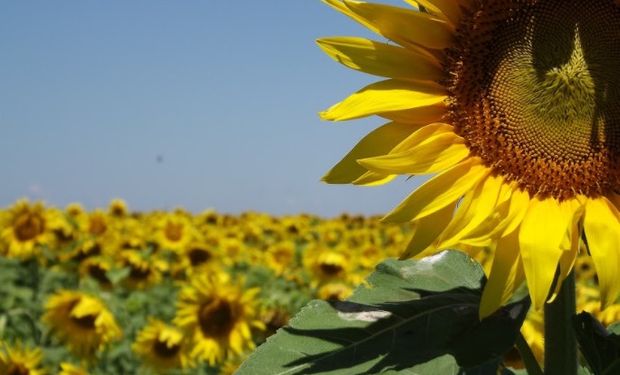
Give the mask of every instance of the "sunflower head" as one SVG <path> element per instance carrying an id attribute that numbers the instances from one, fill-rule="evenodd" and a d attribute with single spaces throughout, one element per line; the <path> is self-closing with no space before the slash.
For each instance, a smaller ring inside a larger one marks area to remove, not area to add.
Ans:
<path id="1" fill-rule="evenodd" d="M 189 219 L 185 215 L 177 214 L 165 214 L 156 221 L 154 237 L 155 240 L 161 248 L 177 252 L 181 252 L 191 241 L 195 239 L 197 233 L 195 228 Z"/>
<path id="2" fill-rule="evenodd" d="M 45 371 L 40 368 L 40 364 L 42 359 L 42 351 L 39 349 L 31 349 L 24 347 L 20 344 L 13 346 L 6 343 L 0 342 L 0 373 L 7 375 L 44 375 Z"/>
<path id="3" fill-rule="evenodd" d="M 324 178 L 325 182 L 379 185 L 401 176 L 435 174 L 383 219 L 388 222 L 411 222 L 414 234 L 402 257 L 420 256 L 452 247 L 468 252 L 474 259 L 481 251 L 496 250 L 483 295 L 480 313 L 483 318 L 508 301 L 513 292 L 526 280 L 535 310 L 557 295 L 562 282 L 572 270 L 580 248 L 587 246 L 599 279 L 604 305 L 611 305 L 620 295 L 620 213 L 617 208 L 620 185 L 620 106 L 616 105 L 620 90 L 618 68 L 620 47 L 620 3 L 612 0 L 575 1 L 553 0 L 503 0 L 407 1 L 415 9 L 349 0 L 325 0 L 329 5 L 395 43 L 390 44 L 361 38 L 341 37 L 320 39 L 318 44 L 332 58 L 351 68 L 387 78 L 364 88 L 320 114 L 326 120 L 340 121 L 376 115 L 392 120 L 363 138 Z"/>
<path id="4" fill-rule="evenodd" d="M 189 356 L 189 351 L 188 340 L 180 330 L 161 321 L 151 318 L 148 323 L 139 333 L 132 347 L 134 352 L 138 354 L 147 366 L 160 371 L 174 368 L 183 369 L 194 366 Z"/>
<path id="5" fill-rule="evenodd" d="M 60 218 L 57 212 L 47 208 L 40 202 L 32 204 L 25 200 L 20 200 L 5 213 L 2 217 L 0 236 L 2 240 L 2 244 L 5 255 L 10 257 L 27 258 L 37 254 L 41 246 L 46 245 L 52 245 L 55 241 L 55 236 L 54 231 L 59 228 L 60 222 Z"/>
<path id="6" fill-rule="evenodd" d="M 103 350 L 107 344 L 120 338 L 122 334 L 112 314 L 100 300 L 94 297 L 80 292 L 64 290 L 53 295 L 46 301 L 45 312 L 42 319 L 52 330 L 58 339 L 69 346 L 70 350 L 78 356 L 86 358 L 92 357 L 97 352 Z"/>
<path id="7" fill-rule="evenodd" d="M 122 218 L 126 217 L 129 211 L 127 205 L 125 201 L 121 199 L 113 199 L 110 203 L 108 208 L 108 212 L 110 216 L 117 218 Z"/>
<path id="8" fill-rule="evenodd" d="M 288 270 L 292 269 L 296 261 L 296 244 L 292 241 L 281 241 L 283 242 L 278 242 L 270 246 L 267 250 L 265 257 L 266 265 L 278 275 L 282 275 Z"/>
<path id="9" fill-rule="evenodd" d="M 189 334 L 192 339 L 193 350 L 190 355 L 195 359 L 207 361 L 212 365 L 219 363 L 230 353 L 241 354 L 243 350 L 253 348 L 252 329 L 264 329 L 264 324 L 259 320 L 255 298 L 260 290 L 256 289 L 243 290 L 240 286 L 230 282 L 227 276 L 208 276 L 204 274 L 195 276 L 185 288 L 180 293 L 175 323 Z"/>

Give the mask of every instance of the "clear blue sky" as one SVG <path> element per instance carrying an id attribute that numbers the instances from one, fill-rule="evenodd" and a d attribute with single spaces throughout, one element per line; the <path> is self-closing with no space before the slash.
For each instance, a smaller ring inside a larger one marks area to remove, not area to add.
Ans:
<path id="1" fill-rule="evenodd" d="M 369 35 L 362 27 L 316 0 L 203 1 L 135 0 L 23 1 L 4 2 L 0 14 L 0 130 L 0 206 L 6 206 L 23 196 L 61 206 L 76 200 L 91 208 L 104 205 L 115 196 L 125 199 L 133 209 L 143 210 L 181 206 L 195 211 L 210 208 L 233 213 L 255 209 L 275 214 L 309 212 L 331 216 L 342 212 L 381 213 L 390 209 L 410 192 L 417 182 L 400 179 L 386 187 L 372 188 L 326 185 L 319 178 L 366 133 L 383 122 L 380 118 L 337 124 L 322 122 L 315 114 L 376 78 L 348 70 L 323 55 L 314 42 L 317 37 L 332 35 Z"/>

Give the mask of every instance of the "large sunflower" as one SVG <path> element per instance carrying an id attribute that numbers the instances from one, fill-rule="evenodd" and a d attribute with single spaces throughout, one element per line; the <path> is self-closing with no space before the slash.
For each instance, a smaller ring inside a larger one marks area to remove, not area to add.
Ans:
<path id="1" fill-rule="evenodd" d="M 193 349 L 190 356 L 195 359 L 207 361 L 211 366 L 222 362 L 228 354 L 240 354 L 247 349 L 253 349 L 252 328 L 265 329 L 264 324 L 258 320 L 258 313 L 255 298 L 259 290 L 255 288 L 244 291 L 238 286 L 231 282 L 225 274 L 208 276 L 204 274 L 192 279 L 190 284 L 183 288 L 180 293 L 175 323 L 191 335 Z"/>
<path id="2" fill-rule="evenodd" d="M 620 7 L 615 0 L 568 1 L 564 0 L 405 0 L 413 9 L 347 0 L 325 0 L 329 5 L 395 43 L 378 42 L 356 37 L 321 38 L 318 43 L 327 54 L 348 67 L 388 79 L 367 86 L 321 114 L 323 119 L 338 121 L 378 115 L 392 121 L 370 133 L 324 177 L 325 182 L 373 185 L 388 182 L 398 175 L 436 174 L 384 218 L 388 222 L 413 222 L 416 230 L 405 256 L 412 256 L 446 248 L 460 248 L 474 255 L 484 248 L 497 249 L 483 297 L 481 315 L 486 316 L 507 300 L 525 277 L 536 310 L 555 297 L 562 282 L 572 269 L 581 241 L 586 242 L 599 278 L 603 304 L 612 304 L 620 293 L 620 214 L 616 206 L 620 189 L 620 108 L 617 104 L 620 93 Z"/>
<path id="3" fill-rule="evenodd" d="M 105 345 L 120 338 L 122 333 L 112 314 L 99 299 L 80 292 L 64 290 L 52 295 L 47 301 L 45 307 L 45 313 L 41 319 L 51 328 L 53 332 L 63 343 L 67 344 L 71 351 L 79 356 L 88 358 L 105 348 Z"/>

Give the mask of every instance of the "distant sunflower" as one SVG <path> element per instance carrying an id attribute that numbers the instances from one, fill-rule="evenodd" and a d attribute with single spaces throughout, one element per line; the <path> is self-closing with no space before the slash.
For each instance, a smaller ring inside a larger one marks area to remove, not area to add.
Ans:
<path id="1" fill-rule="evenodd" d="M 141 358 L 146 365 L 156 370 L 162 371 L 174 368 L 181 369 L 192 367 L 192 362 L 189 356 L 189 350 L 188 341 L 180 330 L 161 321 L 154 319 L 150 319 L 148 325 L 139 332 L 135 341 L 132 347 L 133 351 Z"/>
<path id="2" fill-rule="evenodd" d="M 196 236 L 196 229 L 188 218 L 183 215 L 177 214 L 167 214 L 156 221 L 155 240 L 161 248 L 177 252 L 181 252 Z"/>
<path id="3" fill-rule="evenodd" d="M 19 200 L 0 217 L 0 237 L 2 241 L 2 247 L 0 251 L 4 253 L 7 257 L 13 257 L 22 259 L 29 258 L 37 254 L 43 245 L 52 245 L 55 240 L 54 230 L 59 226 L 59 219 L 54 211 L 46 209 L 43 204 L 39 202 L 32 204 L 25 200 Z"/>
<path id="4" fill-rule="evenodd" d="M 193 241 L 184 249 L 183 261 L 179 262 L 179 266 L 184 268 L 181 272 L 189 276 L 200 273 L 207 272 L 210 270 L 218 269 L 221 265 L 221 256 L 219 253 L 219 248 L 211 246 L 201 241 Z"/>
<path id="5" fill-rule="evenodd" d="M 56 337 L 68 346 L 72 352 L 81 357 L 89 357 L 104 349 L 105 345 L 120 338 L 122 334 L 120 329 L 111 313 L 99 299 L 80 292 L 64 290 L 52 295 L 45 304 L 45 312 L 42 319 L 52 330 Z"/>
<path id="6" fill-rule="evenodd" d="M 323 300 L 344 300 L 349 297 L 353 292 L 352 288 L 348 285 L 340 282 L 332 282 L 326 284 L 319 288 L 317 293 L 319 298 Z"/>
<path id="7" fill-rule="evenodd" d="M 129 211 L 127 205 L 125 201 L 121 199 L 113 199 L 110 203 L 108 209 L 108 214 L 113 217 L 120 218 L 127 216 Z"/>
<path id="8" fill-rule="evenodd" d="M 240 354 L 246 349 L 254 349 L 254 343 L 252 339 L 252 329 L 265 329 L 264 324 L 259 320 L 256 302 L 257 288 L 242 290 L 240 286 L 230 282 L 229 278 L 224 275 L 216 277 L 203 274 L 192 279 L 189 284 L 181 290 L 178 302 L 175 323 L 182 329 L 191 334 L 193 348 L 190 355 L 195 359 L 206 361 L 211 365 L 221 363 L 228 354 Z"/>
<path id="9" fill-rule="evenodd" d="M 482 300 L 481 317 L 493 312 L 510 297 L 525 278 L 536 310 L 556 296 L 561 284 L 573 268 L 581 239 L 585 237 L 600 281 L 601 294 L 606 307 L 620 296 L 620 213 L 617 208 L 620 185 L 620 100 L 620 4 L 611 0 L 571 1 L 560 0 L 476 1 L 405 0 L 418 10 L 350 0 L 325 0 L 331 6 L 396 44 L 390 44 L 352 37 L 323 38 L 317 42 L 326 53 L 349 68 L 389 78 L 366 87 L 321 114 L 324 120 L 343 121 L 377 114 L 392 121 L 370 133 L 324 177 L 325 182 L 370 185 L 386 183 L 398 175 L 436 174 L 383 219 L 388 222 L 413 222 L 417 230 L 404 256 L 411 256 L 457 247 L 474 255 L 483 248 L 497 248 Z"/>
<path id="10" fill-rule="evenodd" d="M 119 254 L 119 265 L 122 269 L 125 267 L 129 269 L 129 274 L 124 281 L 125 285 L 130 288 L 142 289 L 147 288 L 156 284 L 161 280 L 161 268 L 157 266 L 162 262 L 157 257 L 132 250 L 126 250 Z"/>
<path id="11" fill-rule="evenodd" d="M 109 259 L 105 257 L 96 256 L 98 257 L 91 257 L 87 259 L 80 263 L 79 268 L 79 273 L 81 277 L 89 277 L 97 281 L 101 287 L 106 288 L 112 288 L 112 283 L 107 274 L 110 271 L 114 268 L 113 262 Z"/>
<path id="12" fill-rule="evenodd" d="M 84 369 L 76 365 L 66 362 L 62 362 L 60 365 L 60 370 L 58 374 L 59 375 L 87 375 L 90 373 Z"/>
<path id="13" fill-rule="evenodd" d="M 347 249 L 343 247 L 337 247 L 333 248 L 320 244 L 309 246 L 304 250 L 303 261 L 304 269 L 308 271 L 311 276 L 313 286 L 333 281 L 349 281 L 353 282 L 352 263 L 350 256 Z"/>
<path id="14" fill-rule="evenodd" d="M 111 225 L 109 217 L 105 213 L 100 210 L 97 210 L 82 218 L 81 226 L 86 233 L 91 236 L 95 238 L 101 238 L 105 237 L 110 234 Z"/>
<path id="15" fill-rule="evenodd" d="M 6 343 L 0 342 L 0 374 L 9 375 L 44 375 L 45 371 L 39 367 L 42 359 L 42 352 L 39 348 L 33 349 L 26 348 L 21 345 L 10 346 Z"/>
<path id="16" fill-rule="evenodd" d="M 294 268 L 296 261 L 296 244 L 292 241 L 282 241 L 272 245 L 266 250 L 265 259 L 266 265 L 278 275 L 283 275 L 285 272 Z"/>

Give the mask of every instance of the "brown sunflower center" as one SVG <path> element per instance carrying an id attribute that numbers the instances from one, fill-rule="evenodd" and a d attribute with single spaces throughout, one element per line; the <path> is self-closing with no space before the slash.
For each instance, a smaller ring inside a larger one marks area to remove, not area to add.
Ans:
<path id="1" fill-rule="evenodd" d="M 189 251 L 188 256 L 190 260 L 191 265 L 193 266 L 197 266 L 205 263 L 209 261 L 212 257 L 212 255 L 208 250 L 200 248 L 194 248 Z"/>
<path id="2" fill-rule="evenodd" d="M 35 238 L 43 233 L 45 229 L 45 222 L 44 218 L 39 215 L 35 213 L 25 213 L 17 217 L 14 226 L 14 233 L 18 241 L 24 242 L 31 240 Z"/>
<path id="3" fill-rule="evenodd" d="M 96 315 L 92 314 L 88 314 L 81 317 L 73 317 L 73 316 L 69 319 L 73 322 L 78 326 L 84 329 L 89 330 L 94 330 L 97 317 Z"/>
<path id="4" fill-rule="evenodd" d="M 151 271 L 147 264 L 145 265 L 129 264 L 129 276 L 131 279 L 138 280 L 143 280 L 148 278 L 151 273 Z"/>
<path id="5" fill-rule="evenodd" d="M 321 272 L 327 276 L 335 276 L 341 272 L 342 270 L 343 272 L 343 267 L 339 265 L 335 264 L 325 263 L 321 263 L 319 267 L 320 267 Z"/>
<path id="6" fill-rule="evenodd" d="M 24 365 L 19 363 L 15 363 L 15 364 L 10 365 L 7 372 L 7 375 L 28 375 L 30 374 L 30 370 Z"/>
<path id="7" fill-rule="evenodd" d="M 171 358 L 176 356 L 179 352 L 181 348 L 181 344 L 176 344 L 170 345 L 166 342 L 158 340 L 155 340 L 153 346 L 153 350 L 159 357 L 166 358 Z"/>
<path id="8" fill-rule="evenodd" d="M 448 52 L 449 89 L 451 100 L 450 118 L 457 132 L 464 137 L 472 153 L 478 156 L 497 173 L 532 193 L 566 199 L 582 194 L 593 197 L 618 190 L 620 183 L 620 87 L 620 7 L 612 0 L 507 0 L 501 1 L 479 0 L 476 10 L 462 20 L 457 33 L 455 48 Z"/>
<path id="9" fill-rule="evenodd" d="M 201 329 L 205 336 L 216 337 L 223 337 L 228 335 L 232 330 L 236 321 L 236 316 L 235 309 L 229 301 L 222 299 L 215 299 L 200 307 L 198 319 Z"/>
<path id="10" fill-rule="evenodd" d="M 88 272 L 89 276 L 101 283 L 106 285 L 111 283 L 111 282 L 107 275 L 107 270 L 101 266 L 96 264 L 90 264 L 88 267 Z"/>
<path id="11" fill-rule="evenodd" d="M 181 240 L 183 233 L 183 226 L 184 225 L 175 223 L 169 222 L 166 224 L 165 231 L 165 235 L 167 239 L 173 242 L 177 242 L 177 241 Z"/>
<path id="12" fill-rule="evenodd" d="M 97 236 L 103 235 L 107 230 L 107 226 L 104 219 L 103 218 L 98 216 L 95 216 L 90 218 L 89 225 L 89 231 L 92 235 Z"/>

